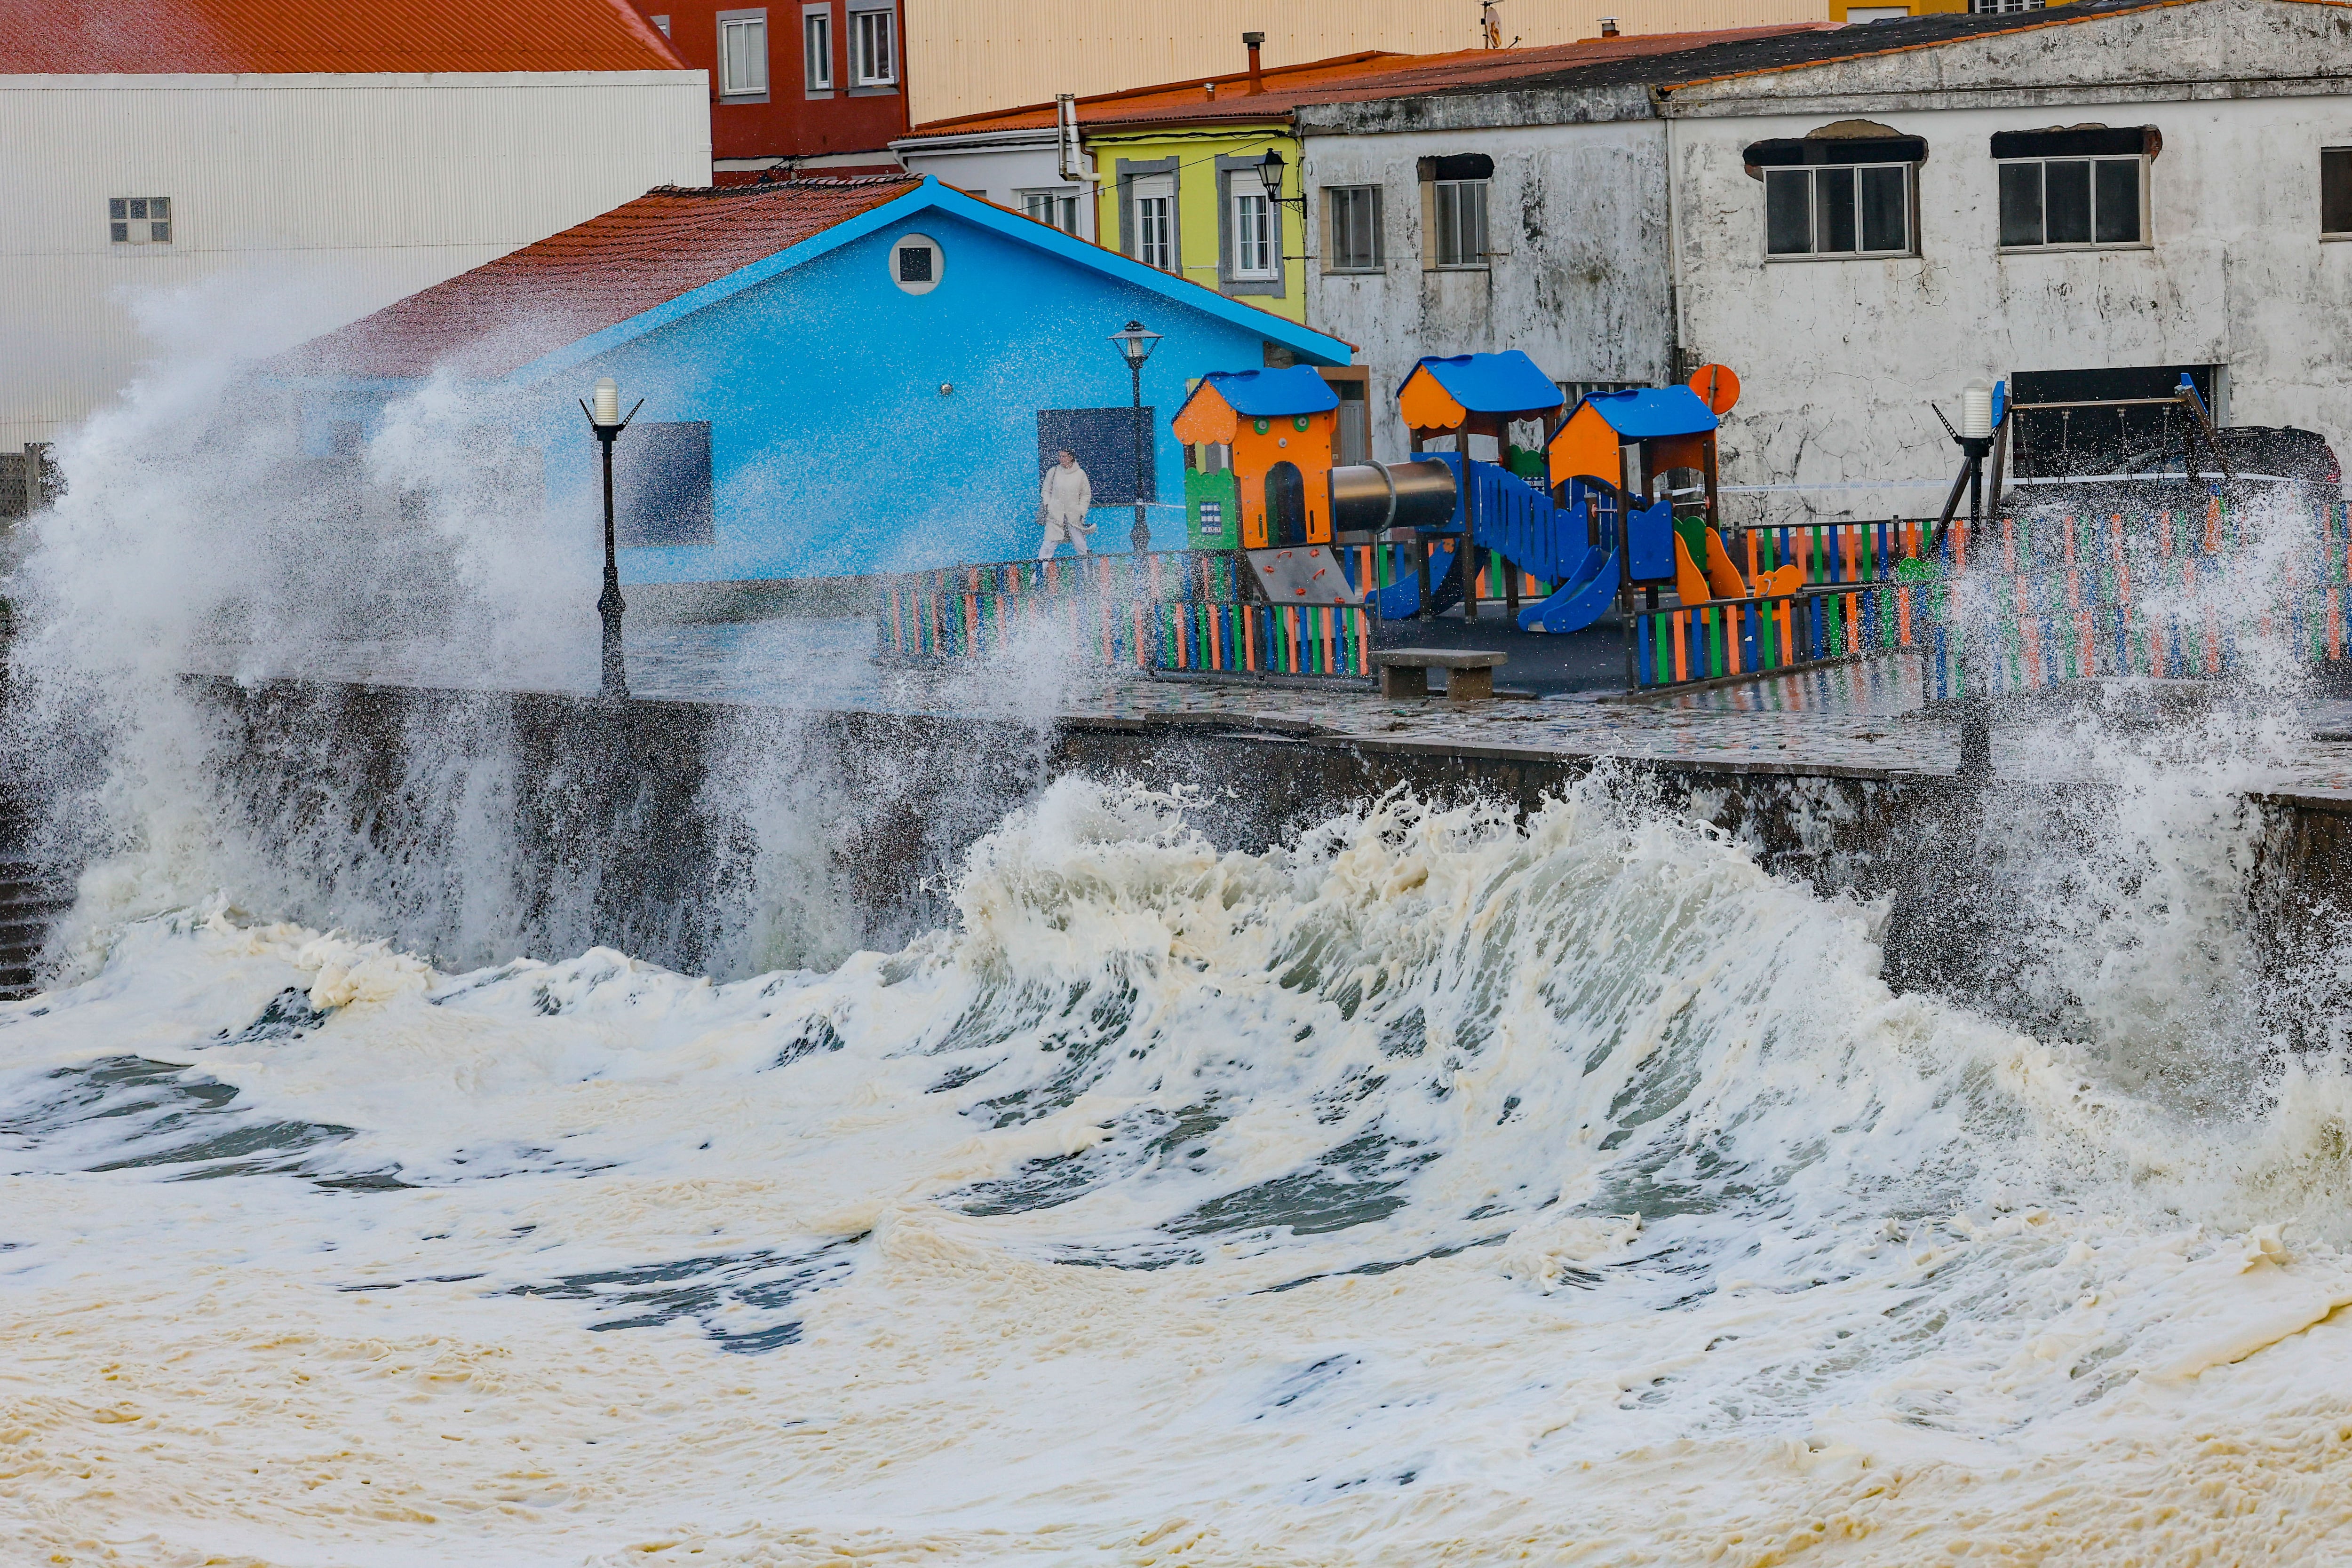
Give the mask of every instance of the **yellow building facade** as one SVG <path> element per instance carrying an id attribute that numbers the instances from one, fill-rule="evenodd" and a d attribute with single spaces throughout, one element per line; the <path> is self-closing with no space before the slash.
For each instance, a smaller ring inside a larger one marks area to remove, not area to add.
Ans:
<path id="1" fill-rule="evenodd" d="M 1086 144 L 1098 182 L 1096 234 L 1099 242 L 1123 254 L 1293 321 L 1305 321 L 1306 247 L 1301 218 L 1298 145 L 1286 118 L 1276 122 L 1193 128 L 1155 126 L 1087 134 Z M 1283 204 L 1268 201 L 1259 168 L 1270 150 L 1284 161 Z"/>

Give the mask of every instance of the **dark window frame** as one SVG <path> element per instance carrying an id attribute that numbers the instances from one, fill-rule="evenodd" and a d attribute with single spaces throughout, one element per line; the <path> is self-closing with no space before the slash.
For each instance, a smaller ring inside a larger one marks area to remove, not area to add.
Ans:
<path id="1" fill-rule="evenodd" d="M 637 422 L 632 424 L 629 441 L 614 443 L 615 546 L 624 549 L 698 548 L 716 544 L 714 474 L 710 423 L 707 421 Z"/>
<path id="2" fill-rule="evenodd" d="M 1157 415 L 1155 407 L 1146 404 L 1139 413 L 1130 405 L 1110 405 L 1093 408 L 1042 409 L 1036 412 L 1039 474 L 1055 462 L 1057 449 L 1067 446 L 1088 474 L 1094 507 L 1133 506 L 1136 500 L 1138 436 L 1146 444 L 1141 500 L 1148 505 L 1157 503 Z"/>
<path id="3" fill-rule="evenodd" d="M 1916 161 L 1869 162 L 1823 160 L 1795 164 L 1764 164 L 1758 173 L 1765 187 L 1766 214 L 1764 243 L 1766 263 L 1871 261 L 1912 257 L 1919 254 Z M 1901 243 L 1892 246 L 1867 246 L 1864 179 L 1890 172 L 1899 193 Z M 1808 244 L 1802 250 L 1779 246 L 1775 234 L 1774 207 L 1776 190 L 1790 188 L 1801 182 L 1806 193 L 1805 225 Z M 1847 246 L 1832 245 L 1831 204 L 1822 199 L 1823 182 L 1843 180 L 1849 195 Z"/>
<path id="4" fill-rule="evenodd" d="M 2323 146 L 2320 150 L 2320 183 L 2321 187 L 2320 237 L 2325 240 L 2352 239 L 2352 146 Z M 2331 159 L 2335 162 L 2338 174 L 2338 187 L 2331 204 L 2328 175 Z M 2340 224 L 2332 226 L 2329 222 L 2331 204 Z"/>

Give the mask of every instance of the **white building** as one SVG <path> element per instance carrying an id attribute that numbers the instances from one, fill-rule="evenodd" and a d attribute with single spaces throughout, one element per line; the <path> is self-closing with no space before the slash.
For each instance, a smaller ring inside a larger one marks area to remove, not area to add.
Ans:
<path id="1" fill-rule="evenodd" d="M 2096 0 L 2040 14 L 1927 16 L 1591 68 L 1513 89 L 1301 110 L 1320 211 L 1353 210 L 1356 188 L 1381 192 L 1381 253 L 1335 254 L 1328 225 L 1310 282 L 1310 322 L 1363 345 L 1378 380 L 1425 353 L 1517 346 L 1564 380 L 1659 380 L 1718 361 L 1743 376 L 1747 392 L 1725 427 L 1724 479 L 1744 488 L 1747 516 L 1882 516 L 1933 510 L 1958 459 L 1928 403 L 1952 413 L 1968 381 L 2007 378 L 2021 400 L 2156 392 L 2190 373 L 2228 423 L 2303 425 L 2352 454 L 2352 42 L 2335 7 L 2296 0 Z M 1481 212 L 1483 229 L 1437 259 L 1440 193 L 1449 213 Z M 1392 414 L 1375 437 L 1383 455 L 1402 446 Z"/>
<path id="2" fill-rule="evenodd" d="M 704 72 L 683 70 L 658 34 L 621 0 L 536 0 L 525 16 L 400 0 L 366 6 L 233 5 L 172 0 L 129 9 L 104 0 L 0 6 L 0 454 L 54 438 L 121 390 L 159 347 L 148 321 L 235 312 L 243 350 L 264 353 L 356 317 L 666 184 L 706 185 L 710 178 L 709 114 Z"/>
<path id="3" fill-rule="evenodd" d="M 892 143 L 908 172 L 933 176 L 950 186 L 1028 214 L 1079 238 L 1095 239 L 1095 176 L 1092 159 L 1063 131 L 1049 124 L 1041 127 L 919 134 Z"/>

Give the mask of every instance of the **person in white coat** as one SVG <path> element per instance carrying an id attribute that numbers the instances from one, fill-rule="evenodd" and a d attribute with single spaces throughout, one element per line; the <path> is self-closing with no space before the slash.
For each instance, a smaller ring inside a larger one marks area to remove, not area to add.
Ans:
<path id="1" fill-rule="evenodd" d="M 1087 538 L 1096 527 L 1087 519 L 1091 504 L 1091 486 L 1088 476 L 1077 463 L 1074 451 L 1065 448 L 1058 451 L 1056 463 L 1045 470 L 1041 492 L 1041 520 L 1045 529 L 1037 559 L 1050 559 L 1061 543 L 1068 542 L 1081 557 L 1090 553 Z"/>

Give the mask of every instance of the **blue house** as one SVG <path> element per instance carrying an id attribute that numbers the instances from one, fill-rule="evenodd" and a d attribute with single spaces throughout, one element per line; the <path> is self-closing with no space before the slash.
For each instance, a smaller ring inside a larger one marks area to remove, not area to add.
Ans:
<path id="1" fill-rule="evenodd" d="M 1141 373 L 1142 488 L 1154 548 L 1182 547 L 1184 451 L 1167 428 L 1195 379 L 1275 363 L 1346 365 L 1351 346 L 928 180 L 886 178 L 691 190 L 664 189 L 412 297 L 291 352 L 272 368 L 302 395 L 308 436 L 320 449 L 366 432 L 387 402 L 438 373 L 471 379 L 508 411 L 516 440 L 541 453 L 550 507 L 597 519 L 596 446 L 576 405 L 606 375 L 642 410 L 614 448 L 622 574 L 628 583 L 717 583 L 844 576 L 1031 556 L 1037 550 L 1040 473 L 1058 445 L 1074 449 L 1092 481 L 1096 549 L 1128 549 L 1139 476 L 1131 373 L 1111 335 L 1134 319 L 1161 336 Z"/>

